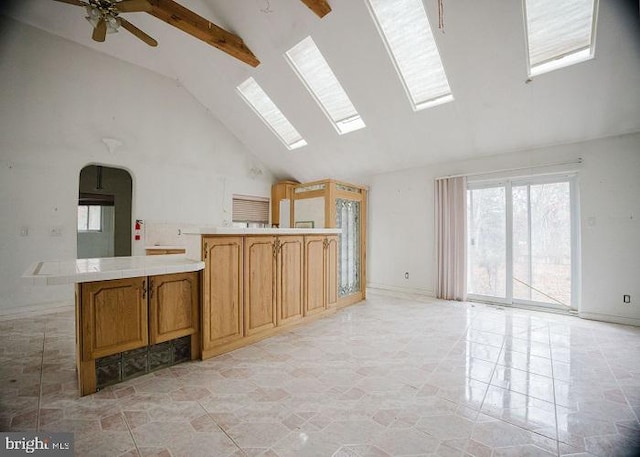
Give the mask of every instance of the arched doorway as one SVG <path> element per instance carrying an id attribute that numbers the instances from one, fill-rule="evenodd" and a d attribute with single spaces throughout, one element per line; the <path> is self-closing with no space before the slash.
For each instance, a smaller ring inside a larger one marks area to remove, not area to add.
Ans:
<path id="1" fill-rule="evenodd" d="M 132 179 L 130 174 L 127 170 L 99 165 L 87 165 L 80 171 L 78 209 L 77 248 L 77 258 L 88 258 L 122 256 L 131 256 L 131 234 L 132 226 L 131 222 L 132 206 Z"/>

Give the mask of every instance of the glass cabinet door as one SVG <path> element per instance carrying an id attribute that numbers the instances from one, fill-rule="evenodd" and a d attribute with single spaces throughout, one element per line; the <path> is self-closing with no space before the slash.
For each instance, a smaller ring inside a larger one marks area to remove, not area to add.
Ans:
<path id="1" fill-rule="evenodd" d="M 360 202 L 346 199 L 336 199 L 336 227 L 343 229 L 339 237 L 339 259 L 338 263 L 339 291 L 339 296 L 342 297 L 361 292 L 361 258 L 360 254 L 361 238 L 361 207 Z"/>

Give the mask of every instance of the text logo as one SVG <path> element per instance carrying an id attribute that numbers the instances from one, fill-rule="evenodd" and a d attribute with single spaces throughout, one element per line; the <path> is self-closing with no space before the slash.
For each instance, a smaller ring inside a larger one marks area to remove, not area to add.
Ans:
<path id="1" fill-rule="evenodd" d="M 49 434 L 45 433 L 25 432 L 13 432 L 11 433 L 0 433 L 0 457 L 8 456 L 29 455 L 59 457 L 71 457 L 74 455 L 73 450 L 74 438 L 72 433 L 53 433 Z"/>

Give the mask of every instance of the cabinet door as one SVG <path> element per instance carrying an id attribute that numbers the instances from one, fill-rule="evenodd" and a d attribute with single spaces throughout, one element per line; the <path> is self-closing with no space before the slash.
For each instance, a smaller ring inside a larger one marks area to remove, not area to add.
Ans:
<path id="1" fill-rule="evenodd" d="M 325 279 L 324 244 L 325 236 L 306 236 L 304 241 L 305 245 L 305 285 L 304 312 L 305 316 L 311 315 L 325 310 L 325 295 L 326 291 L 324 277 Z"/>
<path id="2" fill-rule="evenodd" d="M 243 337 L 243 287 L 242 281 L 243 263 L 243 243 L 241 237 L 203 237 L 203 244 L 205 256 L 205 267 L 203 281 L 202 323 L 202 333 L 203 349 L 206 350 L 235 341 Z"/>
<path id="3" fill-rule="evenodd" d="M 153 276 L 149 277 L 149 332 L 150 344 L 156 344 L 173 339 L 196 333 L 198 326 L 198 299 L 199 295 L 198 282 L 198 273 L 180 273 L 174 274 Z"/>
<path id="4" fill-rule="evenodd" d="M 279 238 L 279 249 L 277 269 L 277 324 L 282 325 L 300 319 L 303 314 L 303 258 L 304 238 L 301 236 L 284 236 Z"/>
<path id="5" fill-rule="evenodd" d="M 81 316 L 83 328 L 83 337 L 82 342 L 83 360 L 90 360 L 145 346 L 148 344 L 146 277 L 86 283 L 82 284 L 82 299 Z"/>
<path id="6" fill-rule="evenodd" d="M 325 280 L 327 297 L 326 295 L 326 305 L 328 308 L 335 307 L 338 301 L 338 279 L 337 264 L 338 242 L 338 236 L 327 236 L 325 244 Z"/>
<path id="7" fill-rule="evenodd" d="M 269 236 L 260 236 L 258 237 L 246 237 L 244 257 L 245 263 L 245 319 L 244 323 L 245 335 L 249 336 L 267 330 L 276 326 L 276 295 L 275 291 L 276 283 L 276 252 L 274 248 L 275 237 Z"/>

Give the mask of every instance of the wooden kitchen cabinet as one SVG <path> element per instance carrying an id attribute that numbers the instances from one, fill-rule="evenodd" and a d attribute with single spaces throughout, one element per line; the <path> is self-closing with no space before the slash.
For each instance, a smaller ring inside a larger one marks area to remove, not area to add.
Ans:
<path id="1" fill-rule="evenodd" d="M 295 185 L 292 194 L 292 212 L 293 226 L 313 220 L 315 228 L 338 228 L 342 230 L 338 237 L 336 254 L 338 258 L 337 282 L 337 306 L 342 307 L 356 303 L 366 298 L 366 248 L 367 188 L 362 186 L 329 179 Z M 316 303 L 310 303 L 309 312 L 313 312 Z M 345 271 L 339 270 L 345 267 Z"/>
<path id="2" fill-rule="evenodd" d="M 114 280 L 108 280 L 76 284 L 76 344 L 79 387 L 82 395 L 94 393 L 99 386 L 96 371 L 103 358 L 116 366 L 122 362 L 109 360 L 120 357 L 128 361 L 127 351 L 144 348 L 191 335 L 191 359 L 197 358 L 200 353 L 198 308 L 200 295 L 198 272 L 189 272 Z M 135 357 L 145 361 L 146 353 L 137 351 Z"/>
<path id="3" fill-rule="evenodd" d="M 202 325 L 202 358 L 204 359 L 242 347 L 279 332 L 283 329 L 320 317 L 337 309 L 338 295 L 337 261 L 338 243 L 338 234 L 278 233 L 277 229 L 268 234 L 218 234 L 202 236 L 203 258 L 205 262 L 201 321 Z"/>
<path id="4" fill-rule="evenodd" d="M 277 227 L 285 227 L 292 226 L 291 215 L 290 213 L 288 221 L 280 221 L 280 202 L 283 200 L 288 200 L 290 206 L 293 196 L 293 188 L 300 183 L 293 181 L 280 181 L 272 186 L 271 195 L 271 216 L 272 218 L 271 223 Z"/>
<path id="5" fill-rule="evenodd" d="M 338 236 L 327 236 L 325 243 L 324 272 L 325 270 L 325 284 L 327 296 L 326 303 L 326 308 L 333 308 L 337 306 L 339 298 L 338 287 Z"/>
<path id="6" fill-rule="evenodd" d="M 185 336 L 194 334 L 198 332 L 198 318 L 199 288 L 198 273 L 191 272 L 174 274 L 153 276 L 149 277 L 149 336 L 150 344 L 156 344 Z"/>
<path id="7" fill-rule="evenodd" d="M 277 326 L 280 326 L 295 322 L 303 317 L 303 286 L 304 264 L 303 260 L 304 254 L 304 236 L 286 236 L 279 238 L 276 245 L 278 246 L 276 258 L 277 281 L 276 294 Z"/>
<path id="8" fill-rule="evenodd" d="M 158 255 L 179 254 L 186 254 L 186 248 L 160 248 L 152 247 L 150 248 L 145 248 L 146 255 Z"/>
<path id="9" fill-rule="evenodd" d="M 304 312 L 305 316 L 316 314 L 336 306 L 338 301 L 337 270 L 337 247 L 338 241 L 337 236 L 316 235 L 316 236 L 305 236 L 305 264 L 304 268 L 305 282 Z"/>
<path id="10" fill-rule="evenodd" d="M 81 295 L 82 349 L 82 360 L 87 361 L 133 349 L 146 346 L 148 342 L 147 301 L 147 277 L 138 277 L 126 279 L 85 283 L 81 285 Z"/>
<path id="11" fill-rule="evenodd" d="M 243 288 L 243 237 L 226 237 L 204 236 L 203 241 L 203 258 L 205 265 L 203 280 L 202 320 L 202 342 L 203 358 L 209 356 L 207 352 L 217 347 L 228 344 L 244 337 Z"/>
<path id="12" fill-rule="evenodd" d="M 276 315 L 276 291 L 277 271 L 276 260 L 278 248 L 275 243 L 277 238 L 272 236 L 245 237 L 244 255 L 245 269 L 244 275 L 245 281 L 244 311 L 245 313 L 244 328 L 246 337 L 274 328 L 277 324 Z"/>
<path id="13" fill-rule="evenodd" d="M 316 236 L 305 236 L 305 287 L 304 312 L 305 316 L 316 314 L 325 310 L 326 295 L 325 286 L 324 257 L 324 244 L 325 236 L 320 235 Z"/>
<path id="14" fill-rule="evenodd" d="M 249 336 L 297 321 L 303 317 L 303 274 L 304 236 L 257 236 L 245 238 L 245 335 Z"/>

